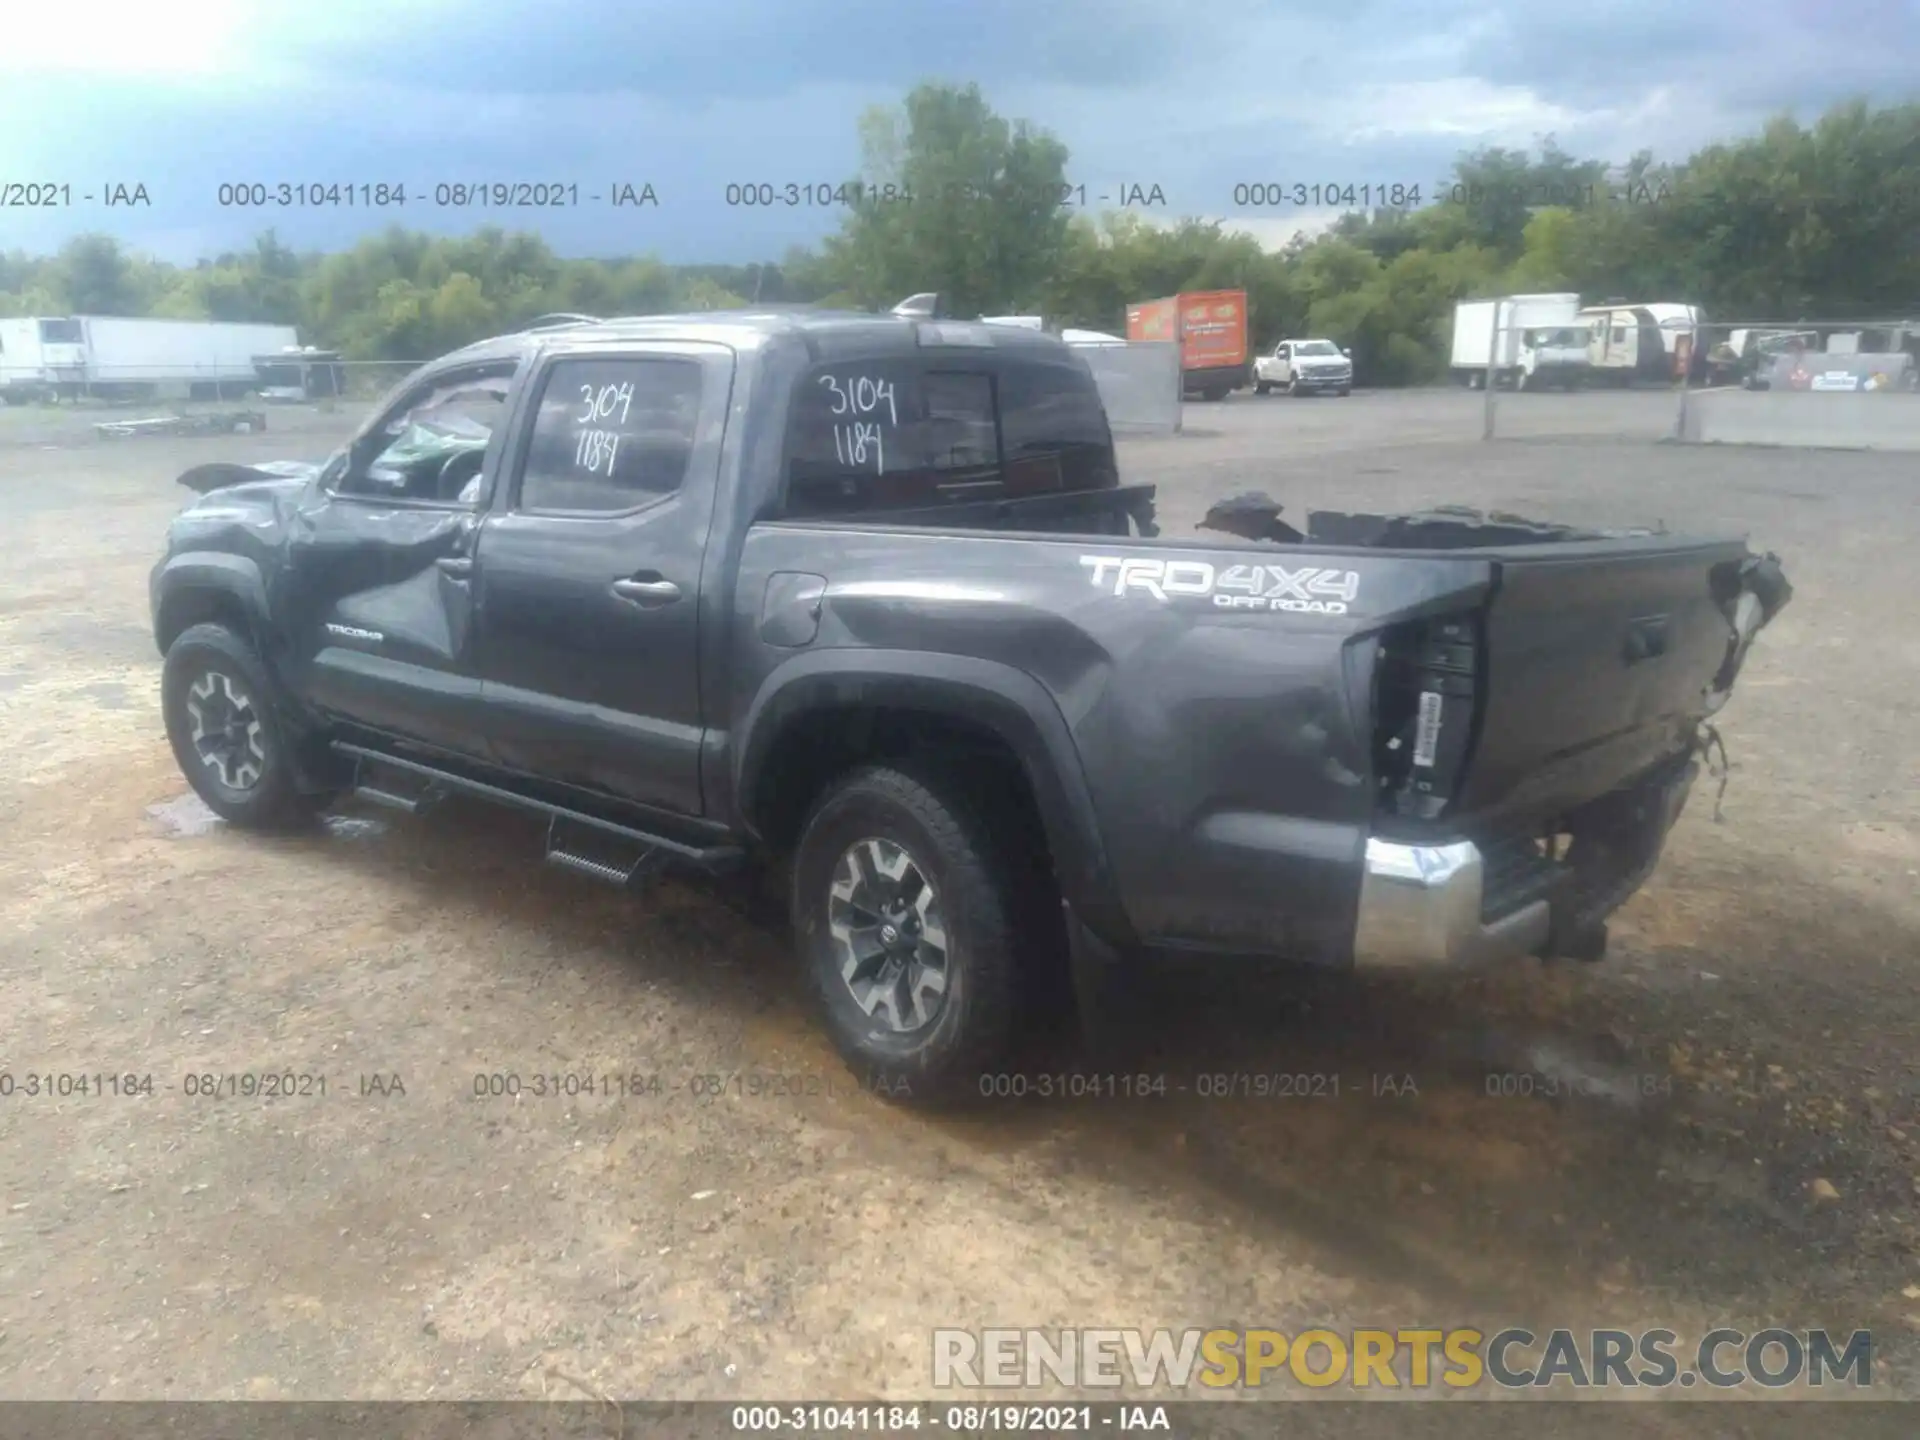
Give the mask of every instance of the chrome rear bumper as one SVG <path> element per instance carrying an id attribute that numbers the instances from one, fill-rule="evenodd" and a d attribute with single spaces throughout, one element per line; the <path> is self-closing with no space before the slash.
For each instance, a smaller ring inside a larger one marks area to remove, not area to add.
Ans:
<path id="1" fill-rule="evenodd" d="M 1485 869 L 1481 850 L 1469 840 L 1440 845 L 1407 845 L 1371 838 L 1367 841 L 1354 949 L 1354 966 L 1360 970 L 1457 969 L 1539 954 L 1547 945 L 1551 928 L 1550 904 L 1542 898 L 1487 923 L 1482 920 Z"/>

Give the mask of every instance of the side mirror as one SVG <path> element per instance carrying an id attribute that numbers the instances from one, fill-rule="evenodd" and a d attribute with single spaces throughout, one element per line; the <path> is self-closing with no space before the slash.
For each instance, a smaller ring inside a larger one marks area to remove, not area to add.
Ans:
<path id="1" fill-rule="evenodd" d="M 1347 358 L 1351 358 L 1351 350 L 1343 347 L 1341 350 L 1342 355 Z"/>

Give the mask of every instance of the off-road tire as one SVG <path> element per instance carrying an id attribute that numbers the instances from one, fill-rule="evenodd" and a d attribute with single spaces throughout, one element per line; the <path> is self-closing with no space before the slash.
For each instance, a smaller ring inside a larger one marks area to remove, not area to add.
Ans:
<path id="1" fill-rule="evenodd" d="M 1265 396 L 1270 394 L 1272 387 L 1270 383 L 1265 381 L 1257 381 L 1255 387 L 1256 395 Z"/>
<path id="2" fill-rule="evenodd" d="M 308 822 L 327 797 L 303 793 L 298 787 L 284 724 L 278 713 L 278 689 L 250 642 L 223 624 L 194 625 L 180 634 L 167 649 L 162 676 L 162 715 L 176 760 L 195 793 L 218 815 L 237 826 L 259 830 L 289 829 Z M 231 784 L 199 753 L 194 734 L 194 719 L 190 709 L 196 688 L 207 684 L 211 676 L 216 687 L 224 676 L 223 697 L 240 694 L 257 726 L 257 753 L 250 752 L 258 777 L 241 787 Z"/>
<path id="3" fill-rule="evenodd" d="M 790 908 L 796 946 L 835 1047 L 863 1084 L 884 1098 L 916 1105 L 947 1105 L 979 1099 L 984 1081 L 1010 1050 L 1020 1011 L 1021 992 L 1015 924 L 1022 894 L 985 809 L 972 803 L 960 777 L 936 770 L 876 765 L 859 768 L 830 785 L 809 814 L 793 857 Z M 913 1031 L 897 1031 L 862 1008 L 841 972 L 840 951 L 829 928 L 834 878 L 848 850 L 871 838 L 901 847 L 937 894 L 946 942 L 946 989 L 932 1018 Z"/>

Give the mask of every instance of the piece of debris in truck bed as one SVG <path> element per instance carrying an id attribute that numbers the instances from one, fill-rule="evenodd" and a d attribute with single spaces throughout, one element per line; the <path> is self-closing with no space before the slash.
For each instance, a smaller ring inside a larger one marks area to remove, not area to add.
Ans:
<path id="1" fill-rule="evenodd" d="M 1646 528 L 1590 529 L 1534 520 L 1501 511 L 1480 511 L 1461 506 L 1441 506 L 1423 511 L 1392 515 L 1326 511 L 1309 511 L 1305 533 L 1278 519 L 1282 506 L 1262 492 L 1248 492 L 1218 502 L 1207 511 L 1198 528 L 1220 531 L 1248 540 L 1292 544 L 1311 543 L 1391 549 L 1447 549 L 1624 538 L 1660 533 Z"/>

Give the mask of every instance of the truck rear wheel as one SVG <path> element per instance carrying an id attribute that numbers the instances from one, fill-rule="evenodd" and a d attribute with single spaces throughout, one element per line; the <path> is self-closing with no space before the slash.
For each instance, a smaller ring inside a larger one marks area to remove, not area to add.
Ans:
<path id="1" fill-rule="evenodd" d="M 790 905 L 797 944 L 833 1043 L 851 1068 L 879 1094 L 912 1103 L 951 1102 L 979 1095 L 982 1078 L 1008 1052 L 1020 999 L 1012 928 L 1019 894 L 984 815 L 975 812 L 961 786 L 884 765 L 856 770 L 827 789 L 804 825 L 792 866 Z"/>

